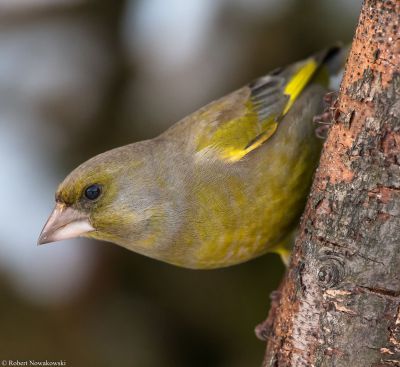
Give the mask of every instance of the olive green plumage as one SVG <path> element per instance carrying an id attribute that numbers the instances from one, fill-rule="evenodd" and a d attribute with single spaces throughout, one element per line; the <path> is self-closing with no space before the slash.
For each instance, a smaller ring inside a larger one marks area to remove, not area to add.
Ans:
<path id="1" fill-rule="evenodd" d="M 65 208 L 70 207 L 82 218 L 86 218 L 93 230 L 77 234 L 112 242 L 142 254 L 180 266 L 192 268 L 216 268 L 243 262 L 270 251 L 282 252 L 290 241 L 302 211 L 320 153 L 321 143 L 316 137 L 312 118 L 321 111 L 322 97 L 327 91 L 328 62 L 336 51 L 331 50 L 267 75 L 219 100 L 213 102 L 177 123 L 158 137 L 111 150 L 89 160 L 73 171 L 57 189 L 56 201 Z M 98 198 L 91 200 L 85 196 L 85 189 L 94 184 L 98 184 L 102 191 Z"/>

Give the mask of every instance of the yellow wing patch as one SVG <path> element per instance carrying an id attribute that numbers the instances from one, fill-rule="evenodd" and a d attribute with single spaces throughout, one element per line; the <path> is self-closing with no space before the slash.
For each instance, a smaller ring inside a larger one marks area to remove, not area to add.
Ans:
<path id="1" fill-rule="evenodd" d="M 271 118 L 266 124 L 264 131 L 258 135 L 254 139 L 250 141 L 245 148 L 237 149 L 233 148 L 227 149 L 221 154 L 222 158 L 230 162 L 236 162 L 242 158 L 251 151 L 255 149 L 261 145 L 266 141 L 273 135 L 277 128 L 278 124 L 275 118 Z"/>
<path id="2" fill-rule="evenodd" d="M 289 99 L 283 111 L 282 115 L 285 115 L 290 109 L 297 98 L 313 76 L 319 66 L 315 59 L 311 58 L 294 74 L 286 85 L 284 90 L 284 94 L 288 95 Z"/>
<path id="3" fill-rule="evenodd" d="M 196 152 L 202 157 L 211 155 L 227 162 L 233 163 L 239 161 L 250 152 L 258 148 L 270 138 L 276 131 L 282 118 L 286 115 L 302 92 L 317 73 L 322 60 L 312 57 L 303 61 L 290 65 L 282 70 L 278 70 L 258 79 L 253 83 L 207 106 L 192 117 L 202 121 L 202 133 L 198 135 Z"/>

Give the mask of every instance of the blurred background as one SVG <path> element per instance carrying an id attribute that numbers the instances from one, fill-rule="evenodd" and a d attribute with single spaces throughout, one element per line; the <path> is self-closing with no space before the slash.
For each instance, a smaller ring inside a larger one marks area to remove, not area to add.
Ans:
<path id="1" fill-rule="evenodd" d="M 276 255 L 267 255 L 243 265 L 221 270 L 205 271 L 184 270 L 149 259 L 110 244 L 85 240 L 68 241 L 36 247 L 37 237 L 53 206 L 55 187 L 72 168 L 93 155 L 117 146 L 153 137 L 190 112 L 276 67 L 299 59 L 337 41 L 351 42 L 361 4 L 361 0 L 125 0 L 0 0 L 0 334 L 0 360 L 65 360 L 68 366 L 199 367 L 241 367 L 260 366 L 266 345 L 255 338 L 253 329 L 267 314 L 270 292 L 277 287 L 285 269 Z"/>

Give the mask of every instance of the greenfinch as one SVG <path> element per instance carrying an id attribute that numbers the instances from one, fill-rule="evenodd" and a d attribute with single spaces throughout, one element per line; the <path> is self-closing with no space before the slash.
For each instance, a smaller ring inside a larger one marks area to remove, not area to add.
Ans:
<path id="1" fill-rule="evenodd" d="M 135 252 L 182 267 L 204 269 L 224 267 L 244 262 L 268 252 L 278 252 L 287 260 L 294 233 L 304 206 L 321 150 L 321 140 L 316 137 L 313 117 L 322 111 L 324 95 L 329 89 L 329 76 L 337 71 L 334 67 L 341 52 L 335 47 L 283 68 L 279 68 L 224 97 L 209 104 L 183 119 L 155 138 L 119 147 L 93 157 L 72 171 L 59 186 L 56 193 L 56 205 L 41 233 L 38 243 L 41 244 L 81 236 L 112 242 Z"/>

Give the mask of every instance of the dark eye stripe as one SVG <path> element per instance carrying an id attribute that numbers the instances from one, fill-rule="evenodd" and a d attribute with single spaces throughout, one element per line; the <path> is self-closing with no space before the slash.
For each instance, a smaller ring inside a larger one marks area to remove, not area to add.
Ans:
<path id="1" fill-rule="evenodd" d="M 85 197 L 89 200 L 94 200 L 98 198 L 100 196 L 101 192 L 101 186 L 97 184 L 93 184 L 86 188 L 84 193 Z"/>

